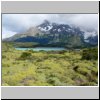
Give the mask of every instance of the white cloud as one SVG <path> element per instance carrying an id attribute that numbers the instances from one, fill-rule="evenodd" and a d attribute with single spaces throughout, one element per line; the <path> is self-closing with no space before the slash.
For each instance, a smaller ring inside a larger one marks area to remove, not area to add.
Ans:
<path id="1" fill-rule="evenodd" d="M 5 30 L 7 29 L 3 29 L 2 39 L 10 37 L 16 34 L 16 32 Z"/>
<path id="2" fill-rule="evenodd" d="M 85 30 L 92 29 L 90 30 L 94 29 L 92 30 L 96 29 L 97 31 L 98 23 L 98 15 L 96 14 L 3 14 L 2 17 L 2 25 L 3 29 L 4 29 L 10 33 L 8 33 L 10 37 L 10 34 L 19 33 L 24 31 L 31 27 L 33 27 L 40 24 L 46 19 L 49 21 L 59 23 L 73 25 L 80 27 Z M 4 37 L 7 35 L 3 36 L 4 34 L 4 30 L 2 30 L 2 36 Z"/>
<path id="3" fill-rule="evenodd" d="M 97 30 L 98 26 L 98 15 L 96 14 L 81 14 L 77 15 L 74 17 L 70 19 L 70 22 L 75 25 L 84 29 L 92 29 L 90 30 L 94 29 Z"/>
<path id="4" fill-rule="evenodd" d="M 84 39 L 87 39 L 88 37 L 95 36 L 97 35 L 95 31 L 89 32 L 86 31 L 84 34 Z"/>

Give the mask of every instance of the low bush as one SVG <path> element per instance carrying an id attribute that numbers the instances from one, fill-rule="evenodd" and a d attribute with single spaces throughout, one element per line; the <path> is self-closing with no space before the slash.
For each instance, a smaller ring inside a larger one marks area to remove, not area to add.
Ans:
<path id="1" fill-rule="evenodd" d="M 84 49 L 82 53 L 82 59 L 90 60 L 94 59 L 92 60 L 97 60 L 98 58 L 98 49 L 96 48 L 90 48 L 88 49 Z"/>
<path id="2" fill-rule="evenodd" d="M 24 60 L 27 59 L 28 59 L 32 56 L 30 52 L 23 52 L 20 57 L 20 59 Z"/>

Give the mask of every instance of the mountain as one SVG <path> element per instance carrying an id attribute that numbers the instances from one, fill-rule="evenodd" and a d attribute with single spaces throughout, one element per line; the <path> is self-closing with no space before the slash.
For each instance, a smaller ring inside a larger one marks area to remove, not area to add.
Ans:
<path id="1" fill-rule="evenodd" d="M 94 30 L 91 31 L 83 30 L 78 27 L 73 26 L 73 27 L 67 24 L 62 24 L 52 23 L 47 20 L 43 20 L 45 21 L 41 24 L 35 27 L 33 27 L 29 28 L 26 32 L 16 34 L 13 36 L 9 38 L 4 39 L 3 41 L 7 41 L 10 42 L 8 41 L 17 42 L 35 42 L 39 44 L 41 46 L 63 46 L 69 48 L 76 48 L 88 46 L 96 46 L 98 43 L 98 36 L 96 31 Z"/>

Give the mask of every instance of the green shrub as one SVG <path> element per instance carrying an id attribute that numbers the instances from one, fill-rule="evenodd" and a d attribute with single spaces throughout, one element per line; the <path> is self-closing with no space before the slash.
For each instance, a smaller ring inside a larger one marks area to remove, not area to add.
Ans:
<path id="1" fill-rule="evenodd" d="M 82 59 L 90 60 L 94 59 L 92 60 L 97 60 L 98 58 L 98 49 L 96 48 L 90 48 L 88 49 L 84 49 L 82 53 Z"/>
<path id="2" fill-rule="evenodd" d="M 4 55 L 2 55 L 2 58 L 6 58 L 6 56 Z"/>
<path id="3" fill-rule="evenodd" d="M 63 51 L 58 51 L 59 54 L 63 54 L 67 51 L 65 50 L 61 50 Z"/>
<path id="4" fill-rule="evenodd" d="M 10 86 L 6 83 L 2 83 L 2 86 Z"/>
<path id="5" fill-rule="evenodd" d="M 4 47 L 2 51 L 2 85 L 5 86 L 7 85 L 12 86 L 92 86 L 92 85 L 96 86 L 98 83 L 98 60 L 96 60 L 98 56 L 97 55 L 97 50 L 96 48 L 86 49 L 79 51 L 62 51 L 41 51 L 25 50 L 27 51 L 16 50 L 12 48 L 9 48 L 12 50 L 8 50 L 6 45 L 3 45 Z M 89 57 L 87 56 L 90 54 L 91 54 Z M 80 58 L 83 57 L 83 59 Z"/>
<path id="6" fill-rule="evenodd" d="M 29 59 L 31 57 L 31 53 L 29 52 L 23 52 L 20 57 L 20 59 Z"/>
<path id="7" fill-rule="evenodd" d="M 8 63 L 6 64 L 7 63 L 2 63 L 2 67 L 10 67 L 10 65 Z"/>
<path id="8" fill-rule="evenodd" d="M 94 82 L 88 82 L 86 83 L 82 83 L 79 85 L 84 86 L 96 86 L 98 85 Z"/>
<path id="9" fill-rule="evenodd" d="M 55 86 L 60 86 L 61 84 L 60 80 L 56 77 L 50 77 L 47 82 L 52 85 Z"/>

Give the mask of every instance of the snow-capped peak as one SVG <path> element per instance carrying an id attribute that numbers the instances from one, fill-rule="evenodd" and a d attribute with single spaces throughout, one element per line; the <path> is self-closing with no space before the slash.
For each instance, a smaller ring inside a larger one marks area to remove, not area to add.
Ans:
<path id="1" fill-rule="evenodd" d="M 61 32 L 61 29 L 58 29 L 58 32 Z"/>

